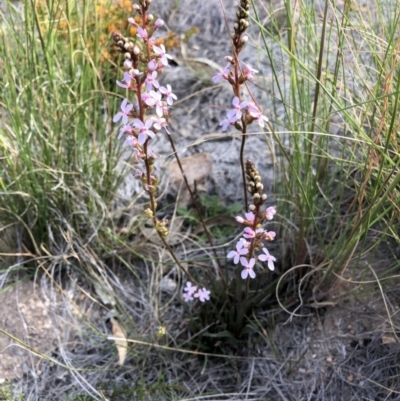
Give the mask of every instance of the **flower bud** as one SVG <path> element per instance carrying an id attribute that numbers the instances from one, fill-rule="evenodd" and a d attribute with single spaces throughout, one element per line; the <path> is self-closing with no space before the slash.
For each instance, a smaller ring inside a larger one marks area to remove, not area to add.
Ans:
<path id="1" fill-rule="evenodd" d="M 238 216 L 235 218 L 238 223 L 243 224 L 245 220 L 240 216 Z"/>
<path id="2" fill-rule="evenodd" d="M 132 62 L 129 60 L 125 60 L 123 64 L 124 69 L 128 70 L 131 69 L 132 66 Z"/>
<path id="3" fill-rule="evenodd" d="M 147 16 L 147 20 L 150 22 L 154 20 L 154 15 L 152 14 L 148 14 Z"/>
<path id="4" fill-rule="evenodd" d="M 135 55 L 139 55 L 140 53 L 140 48 L 138 46 L 134 46 L 133 48 L 133 52 Z"/>
<path id="5" fill-rule="evenodd" d="M 254 211 L 256 208 L 256 206 L 252 204 L 250 205 L 249 206 L 249 210 Z"/>
<path id="6" fill-rule="evenodd" d="M 162 26 L 164 25 L 164 21 L 162 19 L 158 18 L 155 23 L 154 26 L 157 29 Z"/>
<path id="7" fill-rule="evenodd" d="M 153 213 L 151 209 L 149 208 L 148 208 L 144 210 L 144 213 L 146 217 L 151 218 L 153 217 Z"/>
<path id="8" fill-rule="evenodd" d="M 264 202 L 267 198 L 267 195 L 266 194 L 262 194 L 261 198 Z"/>

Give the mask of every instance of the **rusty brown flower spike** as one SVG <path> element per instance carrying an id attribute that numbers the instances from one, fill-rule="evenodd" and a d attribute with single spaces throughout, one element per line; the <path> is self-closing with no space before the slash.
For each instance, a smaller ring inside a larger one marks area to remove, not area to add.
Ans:
<path id="1" fill-rule="evenodd" d="M 246 174 L 248 182 L 248 191 L 253 197 L 253 204 L 258 207 L 262 205 L 265 201 L 267 199 L 267 195 L 263 191 L 264 187 L 261 181 L 261 177 L 252 160 L 248 160 L 246 163 Z"/>
<path id="2" fill-rule="evenodd" d="M 251 2 L 250 0 L 241 0 L 236 13 L 236 18 L 234 24 L 234 32 L 232 36 L 233 43 L 237 54 L 239 53 L 248 40 L 247 36 L 243 35 L 247 29 L 249 25 L 248 19 L 249 15 L 248 13 L 250 8 Z"/>

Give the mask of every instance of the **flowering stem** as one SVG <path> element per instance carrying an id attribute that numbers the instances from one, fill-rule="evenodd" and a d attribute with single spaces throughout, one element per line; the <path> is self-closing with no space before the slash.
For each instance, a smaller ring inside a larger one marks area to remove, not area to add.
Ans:
<path id="1" fill-rule="evenodd" d="M 227 289 L 227 285 L 217 253 L 210 233 L 206 225 L 201 212 L 200 208 L 192 191 L 188 181 L 180 160 L 171 135 L 168 135 L 169 140 L 179 167 L 187 188 L 190 194 L 193 203 L 196 209 L 200 219 L 200 221 L 205 232 L 214 254 L 215 260 L 218 266 L 219 274 L 223 283 L 226 291 Z"/>
<path id="2" fill-rule="evenodd" d="M 248 209 L 248 201 L 246 185 L 246 172 L 244 158 L 244 152 L 246 136 L 246 127 L 243 123 L 242 134 L 241 142 L 240 155 L 240 161 L 242 173 L 243 189 L 244 193 L 244 197 L 245 207 L 247 211 Z"/>

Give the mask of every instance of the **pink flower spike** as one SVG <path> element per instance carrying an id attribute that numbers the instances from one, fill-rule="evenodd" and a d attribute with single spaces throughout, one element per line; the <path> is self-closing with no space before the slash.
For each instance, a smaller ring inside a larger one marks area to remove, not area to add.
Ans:
<path id="1" fill-rule="evenodd" d="M 177 96 L 173 93 L 172 94 L 172 89 L 170 85 L 168 83 L 166 87 L 163 86 L 159 88 L 160 92 L 166 97 L 166 100 L 168 105 L 172 105 L 174 100 L 177 100 Z"/>
<path id="2" fill-rule="evenodd" d="M 242 112 L 241 110 L 246 107 L 247 107 L 248 103 L 248 102 L 243 101 L 245 102 L 238 103 L 240 102 L 238 97 L 235 96 L 232 101 L 232 105 L 235 107 L 227 112 L 227 118 L 231 119 L 235 118 L 235 122 L 236 121 L 242 117 Z"/>
<path id="3" fill-rule="evenodd" d="M 144 42 L 147 39 L 148 35 L 147 31 L 145 31 L 147 30 L 141 27 L 139 27 L 137 32 L 137 36 L 139 36 Z"/>
<path id="4" fill-rule="evenodd" d="M 248 254 L 248 249 L 243 247 L 244 245 L 242 240 L 239 240 L 236 245 L 236 251 L 230 251 L 227 256 L 228 259 L 233 258 L 233 260 L 234 264 L 238 264 L 240 259 L 241 255 L 245 255 Z"/>
<path id="5" fill-rule="evenodd" d="M 268 267 L 272 272 L 274 269 L 274 263 L 276 260 L 276 258 L 274 256 L 270 255 L 267 249 L 263 247 L 263 252 L 265 253 L 260 255 L 259 254 L 258 259 L 265 262 L 266 260 L 268 263 Z"/>
<path id="6" fill-rule="evenodd" d="M 119 112 L 114 116 L 113 121 L 114 122 L 118 122 L 121 118 L 123 124 L 126 125 L 128 121 L 128 117 L 130 113 L 130 112 L 133 108 L 133 105 L 129 103 L 128 105 L 128 99 L 124 99 L 120 106 L 121 110 L 121 112 Z"/>
<path id="7" fill-rule="evenodd" d="M 244 232 L 243 236 L 246 238 L 255 238 L 256 233 L 249 227 L 246 227 L 244 230 Z"/>
<path id="8" fill-rule="evenodd" d="M 157 80 L 157 75 L 158 75 L 156 71 L 151 72 L 153 73 L 147 75 L 145 82 L 146 88 L 148 91 L 152 90 L 153 87 L 158 88 L 159 88 L 160 85 Z"/>
<path id="9" fill-rule="evenodd" d="M 229 62 L 223 69 L 212 78 L 213 83 L 215 84 L 219 82 L 220 82 L 221 79 L 227 79 L 228 75 L 229 71 L 230 73 L 230 68 L 231 64 Z"/>
<path id="10" fill-rule="evenodd" d="M 148 137 L 154 138 L 153 137 L 155 136 L 154 132 L 149 129 L 151 128 L 153 123 L 152 119 L 149 119 L 143 124 L 142 120 L 136 119 L 133 122 L 134 127 L 138 129 L 139 129 L 138 142 L 142 146 L 146 141 Z"/>
<path id="11" fill-rule="evenodd" d="M 198 290 L 194 295 L 195 298 L 199 298 L 200 302 L 205 302 L 205 301 L 210 299 L 210 291 L 203 287 L 203 288 Z"/>
<path id="12" fill-rule="evenodd" d="M 272 220 L 275 214 L 276 214 L 276 210 L 275 207 L 268 207 L 265 212 L 265 218 L 268 220 Z"/>
<path id="13" fill-rule="evenodd" d="M 240 258 L 241 265 L 245 268 L 241 273 L 242 280 L 243 279 L 247 279 L 248 275 L 249 277 L 254 279 L 256 275 L 253 269 L 255 263 L 255 259 L 253 258 L 250 259 L 250 261 L 247 261 L 247 259 L 243 257 Z"/>
<path id="14" fill-rule="evenodd" d="M 153 46 L 153 50 L 156 54 L 160 61 L 162 65 L 166 66 L 170 65 L 168 63 L 168 59 L 172 59 L 172 57 L 166 53 L 165 47 L 162 43 L 159 47 L 157 46 Z"/>

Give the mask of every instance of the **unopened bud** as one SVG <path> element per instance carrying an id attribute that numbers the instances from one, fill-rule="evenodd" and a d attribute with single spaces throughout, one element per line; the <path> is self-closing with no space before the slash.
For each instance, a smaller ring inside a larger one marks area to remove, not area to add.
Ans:
<path id="1" fill-rule="evenodd" d="M 246 35 L 241 38 L 241 43 L 243 44 L 247 43 L 248 39 L 248 36 Z"/>
<path id="2" fill-rule="evenodd" d="M 129 70 L 130 70 L 132 66 L 132 62 L 129 60 L 125 60 L 123 64 L 124 69 Z"/>
<path id="3" fill-rule="evenodd" d="M 261 198 L 264 202 L 267 198 L 267 195 L 266 194 L 262 194 Z"/>
<path id="4" fill-rule="evenodd" d="M 149 208 L 148 208 L 144 210 L 144 213 L 146 217 L 151 218 L 153 217 L 153 213 L 151 209 Z"/>
<path id="5" fill-rule="evenodd" d="M 154 17 L 154 15 L 152 14 L 148 14 L 147 17 L 148 22 L 149 21 L 153 21 Z"/>
<path id="6" fill-rule="evenodd" d="M 250 211 L 254 211 L 256 208 L 256 206 L 252 204 L 250 206 L 249 204 L 249 209 Z"/>
<path id="7" fill-rule="evenodd" d="M 135 55 L 139 55 L 140 53 L 140 48 L 138 46 L 134 46 L 133 48 L 133 52 Z"/>

